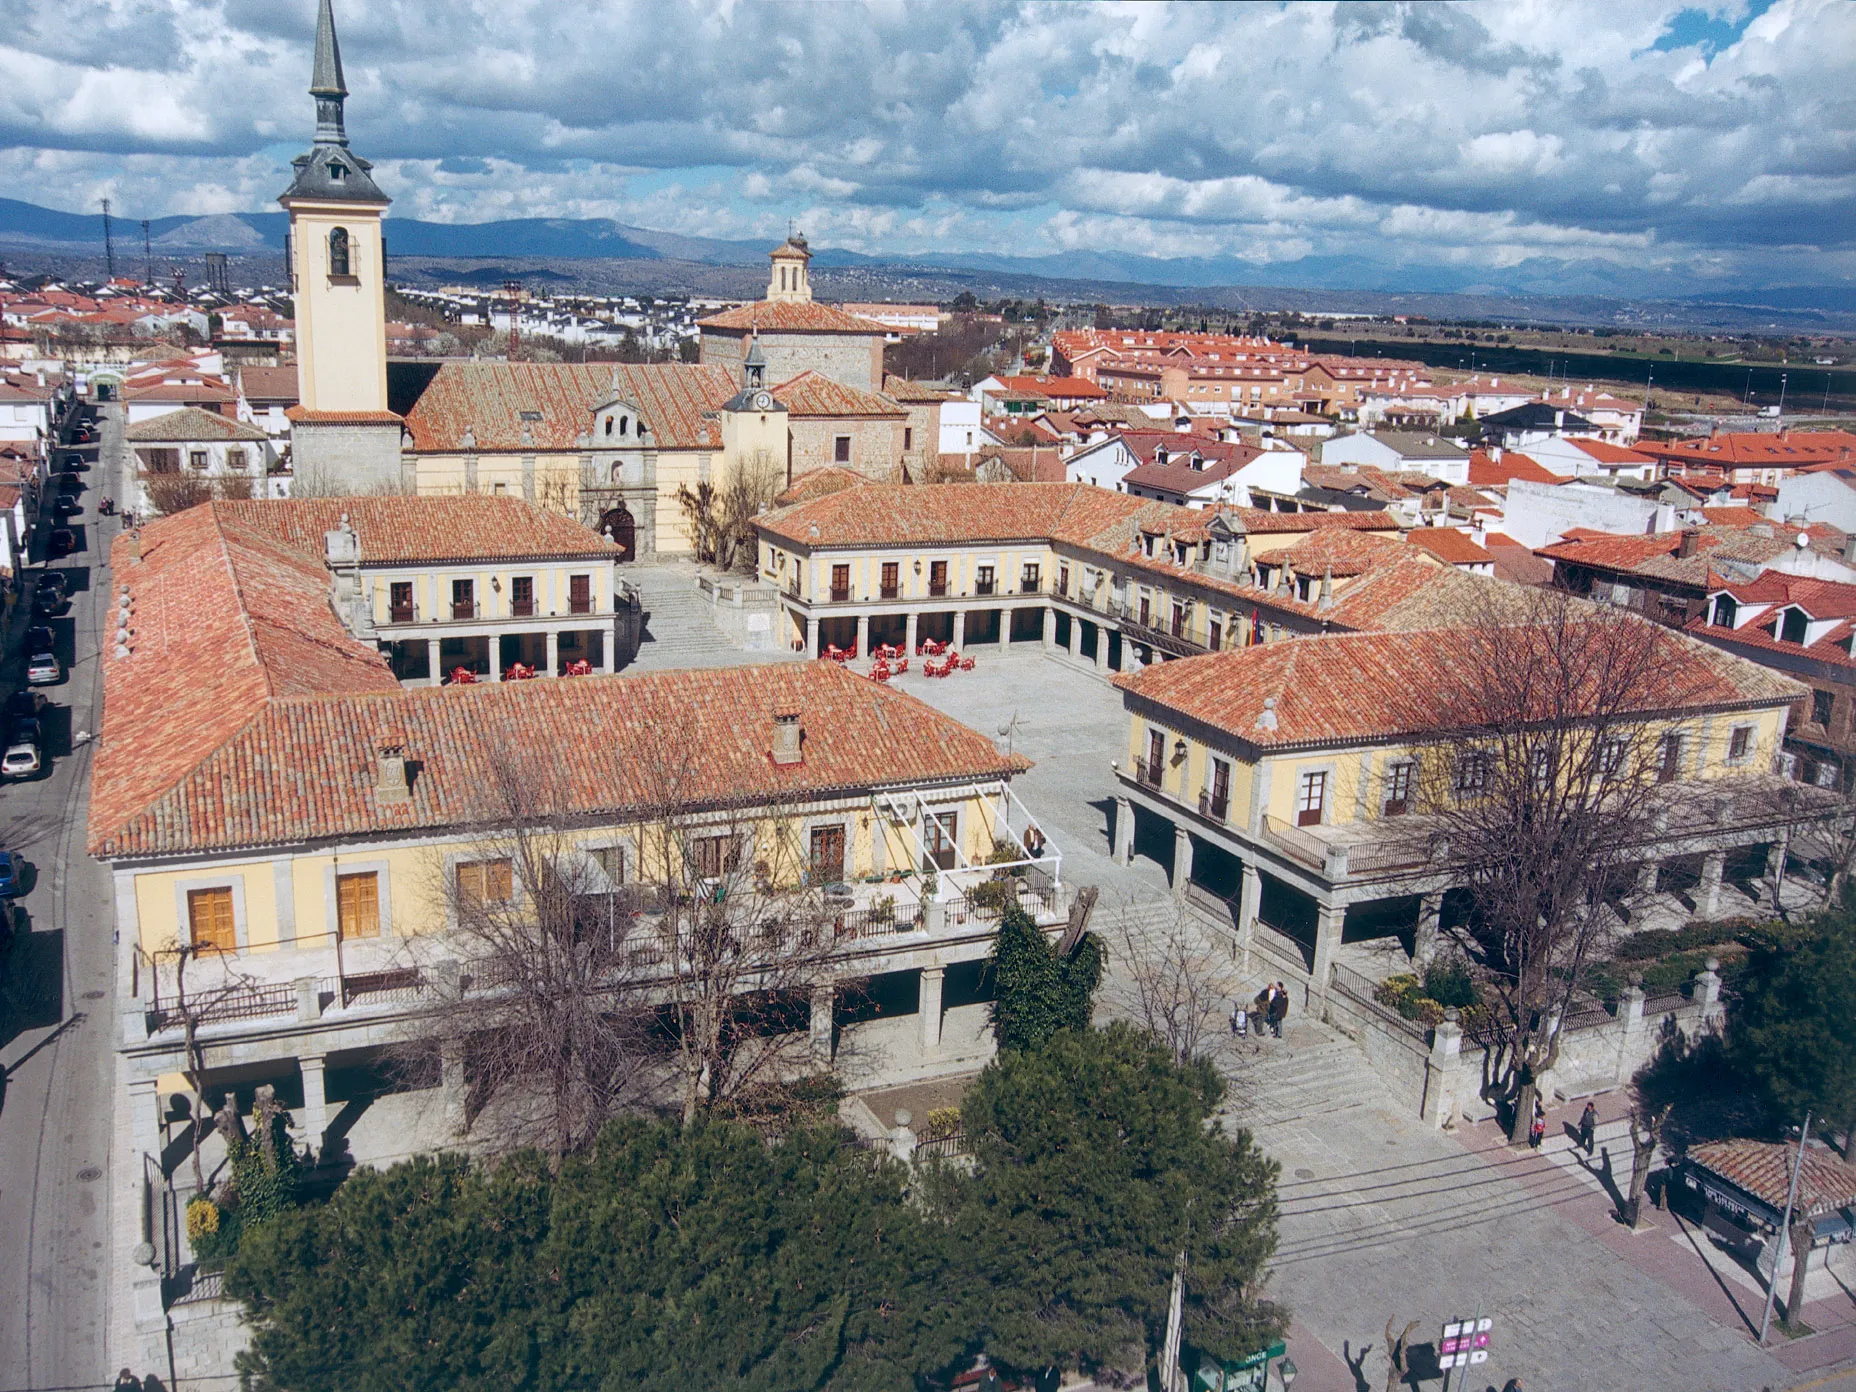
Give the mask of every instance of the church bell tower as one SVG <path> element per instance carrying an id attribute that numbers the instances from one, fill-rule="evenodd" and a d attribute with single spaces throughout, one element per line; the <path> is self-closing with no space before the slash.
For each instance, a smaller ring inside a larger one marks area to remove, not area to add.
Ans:
<path id="1" fill-rule="evenodd" d="M 390 201 L 371 178 L 371 164 L 351 150 L 344 123 L 345 82 L 330 0 L 320 0 L 310 92 L 316 103 L 317 119 L 312 149 L 294 160 L 295 179 L 279 200 L 290 216 L 289 267 L 293 294 L 300 406 L 292 410 L 294 471 L 306 486 L 321 491 L 371 492 L 400 486 L 400 420 L 389 413 L 386 362 L 383 215 Z"/>

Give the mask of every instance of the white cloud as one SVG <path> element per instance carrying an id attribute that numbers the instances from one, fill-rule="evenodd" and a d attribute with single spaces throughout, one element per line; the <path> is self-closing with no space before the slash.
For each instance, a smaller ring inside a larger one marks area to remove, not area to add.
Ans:
<path id="1" fill-rule="evenodd" d="M 1683 0 L 1517 0 L 1501 5 L 1151 5 L 702 3 L 698 0 L 435 6 L 424 0 L 338 0 L 356 148 L 376 161 L 399 214 L 460 221 L 502 216 L 608 216 L 673 230 L 757 236 L 801 215 L 815 237 L 870 251 L 1107 249 L 1278 262 L 1308 256 L 1505 265 L 1539 255 L 1754 277 L 1845 277 L 1856 243 L 1856 92 L 1849 81 L 1856 7 L 1841 0 L 1779 0 L 1724 48 L 1657 50 Z M 286 178 L 284 147 L 306 142 L 312 0 L 9 0 L 0 95 L 0 174 L 9 196 L 82 209 L 104 188 L 142 215 L 268 208 Z"/>

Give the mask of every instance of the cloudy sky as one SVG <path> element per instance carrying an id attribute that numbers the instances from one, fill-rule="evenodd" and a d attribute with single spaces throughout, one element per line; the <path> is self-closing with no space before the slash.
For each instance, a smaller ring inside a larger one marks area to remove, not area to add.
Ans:
<path id="1" fill-rule="evenodd" d="M 777 235 L 795 218 L 815 242 L 872 252 L 1116 250 L 1166 256 L 1234 256 L 1259 266 L 1317 257 L 1495 270 L 1544 257 L 1721 283 L 1856 284 L 1856 5 L 1846 0 L 1740 0 L 1692 7 L 1642 0 L 1494 0 L 1469 6 L 852 3 L 561 3 L 557 0 L 335 0 L 349 88 L 349 132 L 402 214 L 458 223 L 516 216 L 599 216 L 670 231 L 729 237 Z M 79 212 L 107 193 L 127 217 L 269 209 L 313 123 L 307 86 L 315 0 L 0 0 L 0 194 Z"/>

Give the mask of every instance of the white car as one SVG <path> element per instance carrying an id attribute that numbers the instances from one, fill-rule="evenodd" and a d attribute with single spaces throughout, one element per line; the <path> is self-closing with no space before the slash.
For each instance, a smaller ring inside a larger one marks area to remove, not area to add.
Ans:
<path id="1" fill-rule="evenodd" d="M 0 758 L 0 775 L 10 778 L 22 779 L 33 777 L 41 771 L 42 764 L 39 748 L 35 743 L 11 743 Z"/>
<path id="2" fill-rule="evenodd" d="M 56 684 L 63 679 L 63 670 L 59 659 L 52 653 L 37 653 L 30 657 L 27 668 L 27 680 L 30 685 Z"/>

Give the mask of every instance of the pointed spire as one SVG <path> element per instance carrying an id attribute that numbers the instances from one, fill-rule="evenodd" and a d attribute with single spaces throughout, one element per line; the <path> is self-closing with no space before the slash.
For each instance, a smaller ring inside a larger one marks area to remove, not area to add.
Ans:
<path id="1" fill-rule="evenodd" d="M 314 66 L 311 85 L 309 91 L 312 96 L 342 98 L 348 95 L 343 76 L 339 47 L 332 12 L 332 0 L 320 0 L 315 48 Z"/>

